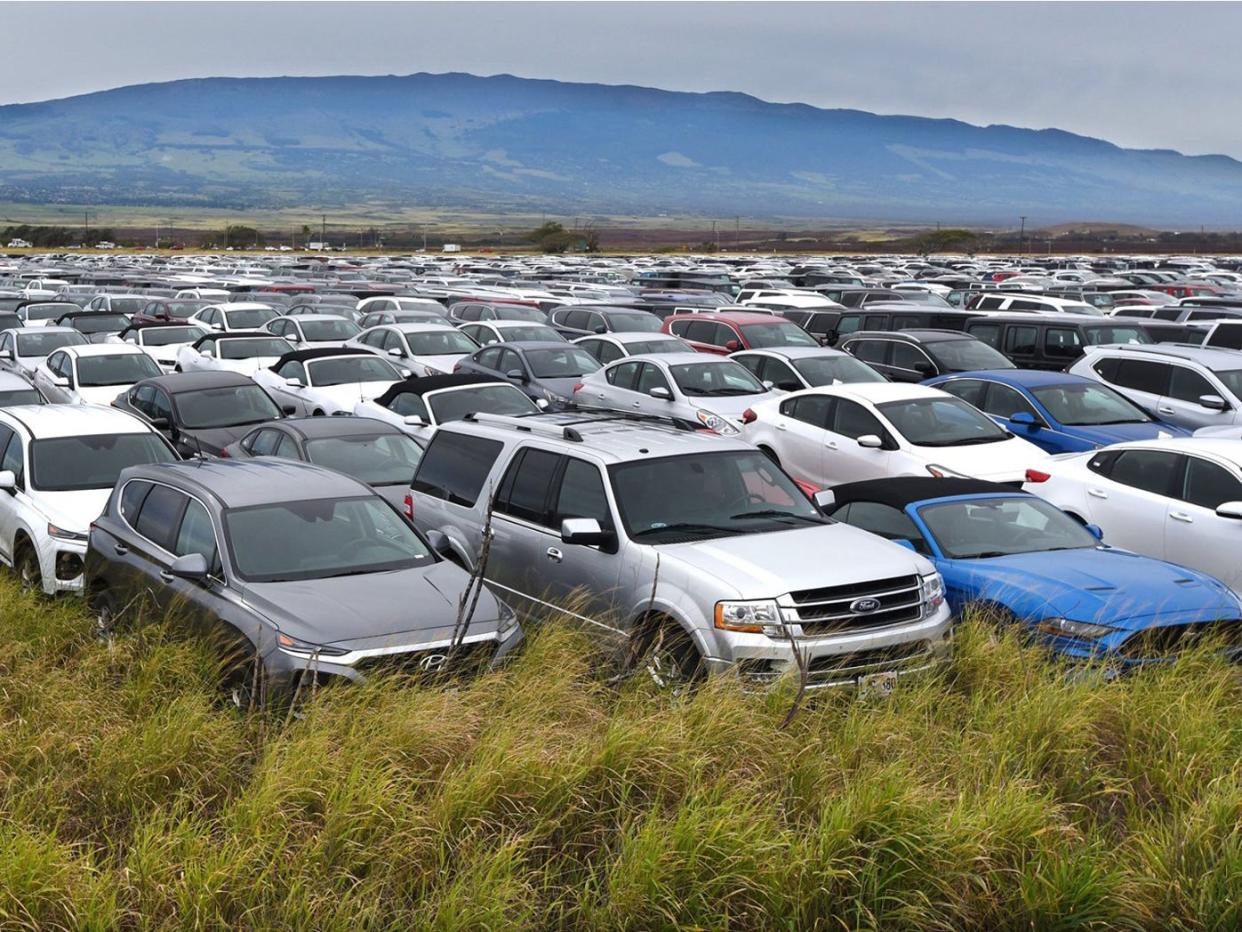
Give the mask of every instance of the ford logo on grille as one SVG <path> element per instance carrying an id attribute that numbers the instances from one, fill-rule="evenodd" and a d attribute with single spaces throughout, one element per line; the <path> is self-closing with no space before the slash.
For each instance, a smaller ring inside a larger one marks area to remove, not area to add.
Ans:
<path id="1" fill-rule="evenodd" d="M 432 672 L 441 669 L 445 664 L 447 660 L 447 655 L 437 653 L 427 655 L 421 658 L 418 663 L 419 669 L 425 672 Z"/>
<path id="2" fill-rule="evenodd" d="M 849 606 L 850 611 L 856 614 L 866 614 L 878 610 L 881 606 L 879 599 L 868 597 L 855 600 Z"/>

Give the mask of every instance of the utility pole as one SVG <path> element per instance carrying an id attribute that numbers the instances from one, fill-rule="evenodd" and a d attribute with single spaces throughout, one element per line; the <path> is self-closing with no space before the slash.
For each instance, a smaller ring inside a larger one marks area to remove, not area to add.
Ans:
<path id="1" fill-rule="evenodd" d="M 735 252 L 740 252 L 740 215 L 735 216 Z"/>
<path id="2" fill-rule="evenodd" d="M 84 241 L 88 240 L 89 240 L 89 212 L 84 209 Z M 89 245 L 85 241 L 82 245 Z"/>
<path id="3" fill-rule="evenodd" d="M 326 250 L 326 213 L 321 216 L 321 248 Z"/>
<path id="4" fill-rule="evenodd" d="M 717 221 L 713 219 L 712 224 L 712 239 L 715 245 L 715 249 L 718 253 L 719 249 L 719 242 L 717 234 Z"/>
<path id="5" fill-rule="evenodd" d="M 1022 215 L 1020 218 L 1021 224 L 1020 233 L 1019 254 L 1025 254 L 1025 224 L 1026 216 Z"/>

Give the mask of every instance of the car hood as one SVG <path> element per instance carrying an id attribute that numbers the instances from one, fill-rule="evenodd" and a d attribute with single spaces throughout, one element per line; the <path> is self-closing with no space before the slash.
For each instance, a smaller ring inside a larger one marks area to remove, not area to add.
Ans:
<path id="1" fill-rule="evenodd" d="M 242 596 L 247 605 L 269 618 L 285 633 L 308 642 L 358 650 L 421 644 L 450 637 L 457 618 L 458 598 L 468 580 L 465 571 L 444 560 L 428 567 L 318 580 L 246 584 Z M 470 636 L 496 632 L 499 610 L 495 597 L 486 589 L 482 594 L 469 630 Z"/>
<path id="2" fill-rule="evenodd" d="M 1020 438 L 1013 437 L 993 443 L 952 447 L 915 447 L 918 456 L 929 464 L 941 465 L 964 476 L 1000 482 L 1023 481 L 1027 468 L 1036 465 L 1047 458 L 1047 454 L 1036 446 Z"/>
<path id="3" fill-rule="evenodd" d="M 113 490 L 109 489 L 60 492 L 38 492 L 39 509 L 47 518 L 49 522 L 61 528 L 83 534 L 88 532 L 90 523 L 101 515 Z"/>
<path id="4" fill-rule="evenodd" d="M 217 454 L 225 447 L 237 441 L 257 425 L 253 424 L 197 429 L 181 429 L 178 436 L 181 443 L 192 448 L 196 446 L 195 441 L 200 442 L 205 453 Z"/>
<path id="5" fill-rule="evenodd" d="M 1015 596 L 1026 600 L 1034 613 L 1102 623 L 1129 630 L 1148 627 L 1153 619 L 1168 613 L 1202 613 L 1203 620 L 1242 618 L 1242 602 L 1222 584 L 1208 575 L 1159 560 L 1108 547 L 1011 555 L 983 560 L 945 561 L 943 568 L 950 583 L 957 569 L 969 573 L 983 598 L 1002 598 L 1011 605 Z"/>
<path id="6" fill-rule="evenodd" d="M 776 391 L 757 394 L 722 396 L 700 396 L 684 395 L 685 402 L 696 408 L 700 408 L 739 421 L 746 410 L 756 404 L 771 400 L 777 396 Z"/>
<path id="7" fill-rule="evenodd" d="M 581 377 L 571 377 L 569 378 L 541 378 L 533 380 L 529 385 L 520 387 L 542 389 L 564 398 L 573 398 L 575 386 L 581 381 Z"/>
<path id="8" fill-rule="evenodd" d="M 1065 431 L 1102 445 L 1125 442 L 1173 437 L 1189 436 L 1191 432 L 1179 426 L 1157 422 L 1102 425 L 1066 426 Z"/>
<path id="9" fill-rule="evenodd" d="M 416 364 L 429 367 L 445 374 L 452 373 L 456 364 L 467 358 L 465 354 L 451 354 L 447 355 L 415 355 L 409 358 Z"/>
<path id="10" fill-rule="evenodd" d="M 665 561 L 676 560 L 683 575 L 683 583 L 693 588 L 705 577 L 714 580 L 719 588 L 733 588 L 738 599 L 772 599 L 785 593 L 932 572 L 931 562 L 902 546 L 844 524 L 802 527 L 778 532 L 749 534 L 712 540 L 656 545 Z M 668 562 L 662 562 L 661 574 L 674 571 Z M 849 560 L 841 560 L 838 555 L 849 553 Z"/>
<path id="11" fill-rule="evenodd" d="M 109 385 L 107 386 L 79 387 L 75 389 L 76 394 L 86 403 L 98 405 L 109 406 L 119 396 L 125 396 L 132 387 L 131 385 Z"/>

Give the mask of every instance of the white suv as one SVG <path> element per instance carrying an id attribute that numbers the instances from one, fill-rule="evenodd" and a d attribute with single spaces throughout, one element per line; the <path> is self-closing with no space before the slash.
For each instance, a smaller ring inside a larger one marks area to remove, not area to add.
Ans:
<path id="1" fill-rule="evenodd" d="M 25 587 L 41 589 L 47 594 L 81 591 L 83 562 L 90 523 L 101 514 L 121 470 L 132 465 L 175 460 L 179 456 L 159 433 L 138 418 L 112 408 L 65 405 L 26 405 L 0 409 L 0 560 L 14 568 Z"/>

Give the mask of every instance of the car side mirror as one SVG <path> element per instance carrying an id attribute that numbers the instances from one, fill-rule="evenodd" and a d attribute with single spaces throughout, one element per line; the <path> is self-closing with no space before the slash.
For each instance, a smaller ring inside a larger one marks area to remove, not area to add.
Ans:
<path id="1" fill-rule="evenodd" d="M 280 409 L 282 414 L 286 416 L 292 416 L 296 414 L 297 409 L 295 405 L 283 405 Z"/>
<path id="2" fill-rule="evenodd" d="M 1089 533 L 1099 541 L 1103 540 L 1104 533 L 1102 528 L 1094 524 L 1087 524 L 1083 526 Z M 1239 517 L 1242 517 L 1242 513 L 1240 513 Z"/>
<path id="3" fill-rule="evenodd" d="M 214 356 L 214 350 L 210 347 L 205 347 L 200 350 L 200 353 L 202 356 L 210 358 Z"/>
<path id="4" fill-rule="evenodd" d="M 176 558 L 169 566 L 168 573 L 174 577 L 196 582 L 203 580 L 208 575 L 209 567 L 206 559 L 201 553 L 190 553 Z"/>
<path id="5" fill-rule="evenodd" d="M 2 349 L 4 350 L 0 350 L 0 359 L 13 360 L 13 354 L 11 350 L 7 349 Z"/>
<path id="6" fill-rule="evenodd" d="M 883 440 L 877 435 L 867 434 L 869 435 L 863 435 L 857 438 L 857 444 L 861 447 L 867 449 L 881 449 L 883 446 Z"/>
<path id="7" fill-rule="evenodd" d="M 52 384 L 61 388 L 67 388 L 71 387 L 71 382 L 69 378 L 65 376 L 55 376 L 52 380 Z"/>
<path id="8" fill-rule="evenodd" d="M 1242 501 L 1227 501 L 1218 506 L 1215 512 L 1220 517 L 1242 520 Z M 0 473 L 0 479 L 1 481 L 5 473 Z"/>
<path id="9" fill-rule="evenodd" d="M 776 387 L 776 383 L 770 380 L 766 380 L 762 382 L 764 388 L 770 391 Z"/>
<path id="10" fill-rule="evenodd" d="M 832 507 L 835 503 L 835 495 L 831 488 L 814 493 L 812 497 L 812 501 L 816 508 L 826 514 Z"/>
<path id="11" fill-rule="evenodd" d="M 545 410 L 549 408 L 550 404 L 546 398 L 540 398 L 536 399 L 535 403 L 541 410 Z"/>
<path id="12" fill-rule="evenodd" d="M 282 335 L 285 340 L 291 343 L 295 343 L 298 342 L 296 335 L 287 333 Z"/>
<path id="13" fill-rule="evenodd" d="M 729 352 L 734 352 L 742 348 L 738 340 L 728 340 L 724 345 L 724 349 Z"/>
<path id="14" fill-rule="evenodd" d="M 596 518 L 567 518 L 562 521 L 561 530 L 561 539 L 565 544 L 586 545 L 597 545 L 607 543 L 611 538 L 611 533 L 603 529 Z"/>
<path id="15" fill-rule="evenodd" d="M 1199 405 L 1210 410 L 1221 411 L 1228 410 L 1229 407 L 1225 399 L 1218 395 L 1212 394 L 1200 396 L 1198 400 Z"/>
<path id="16" fill-rule="evenodd" d="M 303 387 L 303 383 L 301 379 L 295 378 L 289 378 L 285 380 L 285 386 L 292 388 L 299 388 Z"/>
<path id="17" fill-rule="evenodd" d="M 387 355 L 393 358 L 405 358 L 405 353 L 401 349 L 394 347 L 387 350 Z"/>
<path id="18" fill-rule="evenodd" d="M 17 487 L 16 476 L 12 470 L 4 470 L 0 472 L 0 491 L 8 491 L 11 495 L 15 493 Z"/>
<path id="19" fill-rule="evenodd" d="M 411 378 L 413 374 L 411 370 L 406 368 L 400 368 L 398 371 L 402 378 L 405 379 Z"/>
<path id="20" fill-rule="evenodd" d="M 1016 412 L 1009 417 L 1009 421 L 1013 424 L 1029 427 L 1033 429 L 1037 429 L 1043 426 L 1030 412 Z"/>
<path id="21" fill-rule="evenodd" d="M 667 387 L 661 386 L 655 386 L 648 393 L 650 397 L 662 400 L 671 401 L 673 397 L 671 391 Z"/>
<path id="22" fill-rule="evenodd" d="M 160 431 L 168 430 L 171 426 L 169 418 L 163 417 L 154 417 L 149 419 L 151 426 Z"/>
<path id="23" fill-rule="evenodd" d="M 408 426 L 424 426 L 425 424 L 424 419 L 418 415 L 410 415 L 403 418 L 403 423 Z"/>
<path id="24" fill-rule="evenodd" d="M 935 374 L 935 369 L 929 362 L 923 361 L 916 361 L 913 365 L 913 371 L 914 371 L 921 375 L 930 376 Z"/>
<path id="25" fill-rule="evenodd" d="M 596 334 L 604 334 L 608 332 L 607 327 L 603 325 L 598 325 L 600 326 L 595 327 L 593 331 Z"/>
<path id="26" fill-rule="evenodd" d="M 528 380 L 524 371 L 519 369 L 512 369 L 505 372 L 505 377 L 509 379 L 525 382 Z"/>
<path id="27" fill-rule="evenodd" d="M 453 551 L 449 539 L 443 532 L 436 530 L 432 530 L 427 533 L 427 541 L 434 552 L 443 557 L 449 557 L 453 555 Z"/>

